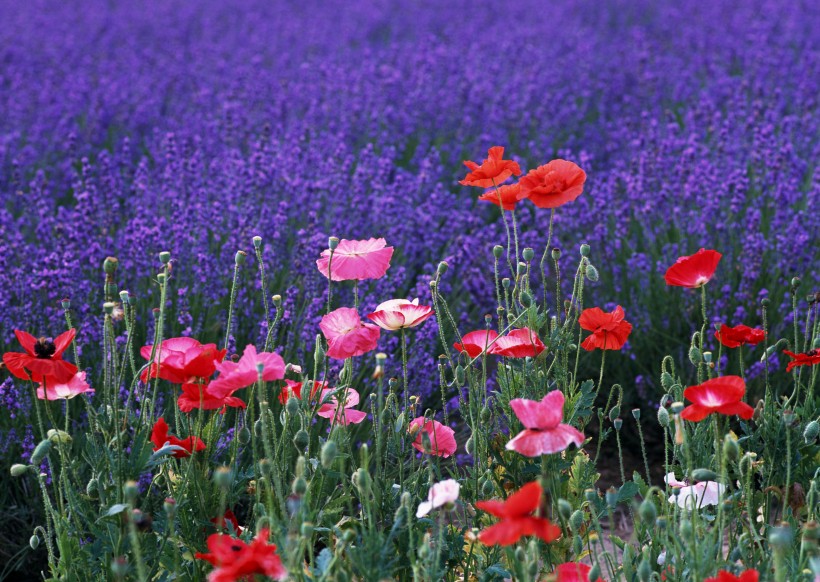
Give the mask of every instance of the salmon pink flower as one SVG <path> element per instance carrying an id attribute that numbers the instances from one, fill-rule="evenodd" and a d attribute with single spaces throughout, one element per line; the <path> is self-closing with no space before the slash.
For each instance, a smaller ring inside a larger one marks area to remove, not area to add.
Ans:
<path id="1" fill-rule="evenodd" d="M 506 501 L 495 500 L 475 502 L 476 507 L 492 515 L 501 519 L 498 523 L 482 531 L 478 537 L 479 541 L 486 545 L 511 545 L 516 543 L 521 537 L 534 535 L 548 543 L 557 539 L 561 534 L 561 529 L 544 518 L 532 515 L 540 506 L 542 494 L 542 488 L 538 482 L 532 482 L 523 486 L 519 491 L 508 497 Z"/>
<path id="2" fill-rule="evenodd" d="M 667 286 L 677 286 L 689 288 L 697 288 L 703 286 L 712 278 L 721 258 L 722 254 L 714 250 L 709 250 L 701 248 L 698 252 L 692 255 L 678 258 L 675 264 L 668 268 L 664 276 Z"/>
<path id="3" fill-rule="evenodd" d="M 681 418 L 694 422 L 698 422 L 706 418 L 709 414 L 716 413 L 727 415 L 736 415 L 745 420 L 751 419 L 754 411 L 752 407 L 742 401 L 746 387 L 742 377 L 729 375 L 711 379 L 699 385 L 687 387 L 684 391 L 684 397 L 694 403 L 685 408 L 681 413 Z"/>
<path id="4" fill-rule="evenodd" d="M 493 345 L 489 348 L 488 353 L 501 356 L 517 358 L 530 357 L 535 357 L 545 350 L 545 346 L 537 335 L 533 331 L 528 328 L 520 328 L 509 332 L 506 336 L 499 336 Z"/>
<path id="5" fill-rule="evenodd" d="M 566 562 L 556 566 L 554 573 L 556 575 L 555 582 L 588 582 L 591 566 L 582 563 Z M 604 582 L 602 578 L 598 577 L 596 582 Z"/>
<path id="6" fill-rule="evenodd" d="M 94 391 L 86 381 L 86 372 L 78 372 L 67 382 L 63 383 L 53 380 L 45 384 L 41 383 L 37 389 L 37 398 L 42 399 L 55 400 L 60 399 L 70 399 L 80 394 L 87 393 L 93 393 Z"/>
<path id="7" fill-rule="evenodd" d="M 239 398 L 232 396 L 232 392 L 222 395 L 216 395 L 211 392 L 209 384 L 190 383 L 186 383 L 181 386 L 182 392 L 178 399 L 177 403 L 180 410 L 187 413 L 194 409 L 211 410 L 220 410 L 221 414 L 225 412 L 225 407 L 246 408 L 245 402 Z"/>
<path id="8" fill-rule="evenodd" d="M 426 419 L 425 417 L 419 417 L 410 422 L 408 429 L 411 435 L 417 433 L 417 436 L 412 446 L 423 453 L 427 453 L 436 456 L 447 458 L 456 452 L 457 448 L 454 430 L 435 420 Z M 425 445 L 422 433 L 426 433 L 429 437 L 430 449 L 425 449 Z"/>
<path id="9" fill-rule="evenodd" d="M 586 175 L 584 171 L 574 163 L 563 159 L 555 159 L 546 164 L 533 169 L 519 181 L 521 189 L 518 195 L 519 200 L 527 198 L 540 208 L 555 208 L 575 200 L 583 191 Z"/>
<path id="10" fill-rule="evenodd" d="M 607 313 L 596 307 L 585 309 L 579 318 L 580 327 L 593 333 L 582 342 L 581 347 L 589 352 L 595 349 L 610 350 L 619 350 L 624 346 L 632 329 L 632 325 L 626 321 L 623 308 L 619 305 L 611 312 Z"/>
<path id="11" fill-rule="evenodd" d="M 428 495 L 428 500 L 419 504 L 416 515 L 417 519 L 425 516 L 432 510 L 448 504 L 453 504 L 459 498 L 460 485 L 455 479 L 448 479 L 443 481 L 436 483 L 430 488 Z"/>
<path id="12" fill-rule="evenodd" d="M 186 337 L 180 337 L 164 340 L 156 351 L 153 362 L 141 375 L 141 380 L 146 383 L 148 379 L 158 377 L 172 383 L 181 384 L 194 381 L 199 378 L 206 379 L 213 375 L 216 369 L 216 365 L 224 358 L 227 350 L 218 350 L 215 344 L 208 344 L 204 345 L 192 338 Z M 153 349 L 151 345 L 141 347 L 140 354 L 144 359 L 150 360 Z"/>
<path id="13" fill-rule="evenodd" d="M 344 426 L 351 424 L 358 424 L 365 420 L 367 416 L 366 412 L 353 409 L 359 402 L 360 398 L 359 393 L 354 389 L 348 388 L 346 389 L 326 389 L 322 390 L 321 402 L 323 402 L 317 412 L 317 415 L 324 418 L 332 419 L 332 423 Z M 345 401 L 342 407 L 335 396 L 336 394 L 340 395 L 345 395 Z"/>
<path id="14" fill-rule="evenodd" d="M 454 343 L 454 348 L 458 351 L 466 354 L 471 358 L 475 358 L 484 353 L 488 346 L 495 341 L 499 334 L 492 330 L 479 330 L 468 333 L 462 337 L 462 343 Z"/>
<path id="15" fill-rule="evenodd" d="M 782 352 L 792 359 L 787 365 L 786 371 L 790 373 L 793 368 L 800 366 L 813 366 L 820 363 L 820 350 L 814 349 L 805 353 L 796 353 L 786 350 Z"/>
<path id="16" fill-rule="evenodd" d="M 487 201 L 499 206 L 505 210 L 514 210 L 519 199 L 521 188 L 520 184 L 503 185 L 497 189 L 492 189 L 479 196 L 478 200 Z"/>
<path id="17" fill-rule="evenodd" d="M 44 337 L 37 338 L 26 332 L 19 330 L 14 330 L 15 335 L 26 353 L 8 352 L 3 355 L 3 362 L 11 373 L 17 378 L 49 384 L 53 382 L 65 384 L 71 381 L 78 371 L 76 366 L 62 359 L 63 354 L 75 338 L 75 330 L 71 329 L 58 336 L 53 342 Z"/>
<path id="18" fill-rule="evenodd" d="M 151 440 L 154 445 L 153 450 L 157 451 L 167 444 L 181 448 L 173 452 L 174 458 L 181 458 L 188 457 L 194 452 L 205 450 L 206 446 L 204 442 L 197 437 L 193 436 L 183 439 L 177 437 L 169 434 L 169 428 L 163 417 L 160 417 L 153 427 L 151 435 Z"/>
<path id="19" fill-rule="evenodd" d="M 725 570 L 722 570 L 718 572 L 716 577 L 711 577 L 704 580 L 704 582 L 758 582 L 759 578 L 759 573 L 754 569 L 749 569 L 742 572 L 738 577 Z"/>
<path id="20" fill-rule="evenodd" d="M 481 165 L 471 161 L 464 161 L 464 164 L 470 171 L 465 178 L 458 183 L 467 186 L 474 186 L 484 188 L 489 188 L 501 184 L 513 175 L 518 176 L 522 173 L 518 163 L 510 160 L 503 160 L 504 148 L 500 146 L 496 146 L 488 149 L 488 158 L 483 161 Z"/>
<path id="21" fill-rule="evenodd" d="M 238 390 L 255 384 L 259 377 L 257 365 L 263 365 L 262 380 L 268 382 L 283 379 L 285 371 L 285 363 L 279 354 L 265 352 L 257 353 L 255 345 L 247 345 L 240 360 L 236 363 L 229 361 L 217 363 L 216 370 L 221 374 L 209 384 L 209 392 L 216 397 L 226 396 Z"/>
<path id="22" fill-rule="evenodd" d="M 745 344 L 756 345 L 765 339 L 765 331 L 761 329 L 751 328 L 745 325 L 740 325 L 732 327 L 722 324 L 719 330 L 715 331 L 715 336 L 722 345 L 728 348 L 736 348 Z"/>
<path id="23" fill-rule="evenodd" d="M 572 443 L 579 447 L 583 444 L 585 437 L 580 431 L 569 425 L 561 423 L 563 417 L 564 395 L 558 390 L 554 390 L 545 395 L 541 401 L 536 401 L 518 398 L 511 400 L 510 405 L 513 411 L 526 429 L 507 443 L 506 449 L 515 451 L 527 457 L 535 457 L 545 454 L 553 454 L 564 450 Z"/>
<path id="24" fill-rule="evenodd" d="M 395 299 L 386 301 L 378 305 L 375 311 L 367 316 L 380 327 L 389 331 L 393 331 L 404 328 L 409 328 L 418 326 L 433 314 L 431 307 L 418 304 L 418 298 L 412 301 L 404 299 Z"/>
<path id="25" fill-rule="evenodd" d="M 375 349 L 380 335 L 380 330 L 376 325 L 361 322 L 358 312 L 354 309 L 342 307 L 335 310 L 324 316 L 320 323 L 320 327 L 328 343 L 327 356 L 337 359 L 344 359 L 361 355 Z"/>
<path id="26" fill-rule="evenodd" d="M 664 478 L 665 482 L 671 487 L 678 490 L 676 494 L 671 495 L 668 499 L 668 503 L 674 503 L 684 509 L 697 509 L 711 505 L 718 505 L 721 497 L 725 490 L 725 485 L 712 481 L 705 481 L 699 482 L 694 485 L 690 485 L 686 482 L 677 480 L 674 473 L 669 473 Z"/>
<path id="27" fill-rule="evenodd" d="M 377 279 L 383 277 L 389 267 L 393 252 L 393 247 L 388 247 L 384 238 L 371 238 L 366 240 L 351 240 L 341 239 L 332 256 L 329 249 L 324 250 L 316 263 L 319 270 L 324 276 L 328 278 L 328 268 L 330 268 L 331 280 L 335 281 Z"/>
<path id="28" fill-rule="evenodd" d="M 208 561 L 217 568 L 208 575 L 208 582 L 233 582 L 250 579 L 253 575 L 258 574 L 277 580 L 283 580 L 287 578 L 288 574 L 280 558 L 276 553 L 276 546 L 267 542 L 270 532 L 266 529 L 261 529 L 254 540 L 250 544 L 226 534 L 213 534 L 209 536 L 207 541 L 208 553 L 196 553 L 195 558 Z"/>

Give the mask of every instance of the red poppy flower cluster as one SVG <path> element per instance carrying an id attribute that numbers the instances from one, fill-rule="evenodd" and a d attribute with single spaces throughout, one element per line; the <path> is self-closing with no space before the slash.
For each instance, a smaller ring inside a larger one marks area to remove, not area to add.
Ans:
<path id="1" fill-rule="evenodd" d="M 269 531 L 262 528 L 250 544 L 226 534 L 212 534 L 207 541 L 208 553 L 196 553 L 196 558 L 208 561 L 217 568 L 208 575 L 208 582 L 234 582 L 238 580 L 247 579 L 256 574 L 266 576 L 275 580 L 283 580 L 288 576 L 287 572 L 276 552 L 276 545 L 268 543 Z"/>
<path id="2" fill-rule="evenodd" d="M 531 482 L 509 497 L 506 501 L 494 500 L 476 502 L 476 507 L 496 517 L 501 518 L 499 522 L 482 531 L 478 537 L 479 541 L 486 545 L 501 545 L 505 546 L 515 544 L 521 537 L 533 535 L 549 543 L 561 536 L 561 529 L 545 518 L 533 515 L 541 504 L 542 488 L 538 482 Z"/>
<path id="3" fill-rule="evenodd" d="M 153 351 L 153 359 L 150 366 L 141 374 L 141 380 L 145 383 L 150 378 L 160 378 L 176 384 L 194 383 L 198 380 L 210 378 L 216 370 L 216 366 L 225 356 L 227 350 L 218 350 L 215 344 L 202 344 L 191 337 L 180 337 L 164 340 L 158 349 L 151 345 L 143 346 L 140 351 L 141 356 L 147 360 L 151 360 Z"/>
<path id="4" fill-rule="evenodd" d="M 697 386 L 690 386 L 684 390 L 684 397 L 694 403 L 681 411 L 681 418 L 694 422 L 699 422 L 711 414 L 716 413 L 727 415 L 737 415 L 744 420 L 748 420 L 752 418 L 755 409 L 742 401 L 746 388 L 743 378 L 736 376 L 724 376 L 711 379 Z"/>

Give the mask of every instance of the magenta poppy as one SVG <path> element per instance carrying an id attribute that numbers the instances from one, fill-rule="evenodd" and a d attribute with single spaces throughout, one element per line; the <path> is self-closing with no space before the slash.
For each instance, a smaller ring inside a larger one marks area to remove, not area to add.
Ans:
<path id="1" fill-rule="evenodd" d="M 563 417 L 564 395 L 558 390 L 554 390 L 545 395 L 541 401 L 536 401 L 518 398 L 510 401 L 511 408 L 525 428 L 522 432 L 507 443 L 506 449 L 515 451 L 527 457 L 535 457 L 545 454 L 553 454 L 564 450 L 572 443 L 579 447 L 583 444 L 585 437 L 578 429 L 566 424 L 562 424 Z"/>
<path id="2" fill-rule="evenodd" d="M 376 348 L 380 333 L 379 328 L 375 325 L 361 322 L 359 314 L 355 309 L 342 307 L 335 310 L 324 316 L 320 323 L 320 328 L 328 343 L 327 355 L 332 358 L 343 359 L 362 355 Z"/>
<path id="3" fill-rule="evenodd" d="M 285 371 L 285 363 L 279 354 L 264 352 L 257 353 L 255 345 L 247 345 L 240 360 L 236 363 L 229 361 L 217 363 L 215 368 L 221 374 L 209 384 L 209 392 L 216 397 L 224 397 L 238 390 L 252 385 L 257 382 L 259 375 L 257 368 L 258 363 L 263 365 L 262 380 L 268 382 L 283 379 Z"/>
<path id="4" fill-rule="evenodd" d="M 456 453 L 457 447 L 454 430 L 448 427 L 435 420 L 427 419 L 424 417 L 419 417 L 410 422 L 408 429 L 411 434 L 418 434 L 412 446 L 421 452 L 446 458 Z M 429 438 L 431 448 L 429 450 L 425 449 L 422 432 L 426 433 Z"/>
<path id="5" fill-rule="evenodd" d="M 390 265 L 394 248 L 386 246 L 386 241 L 382 238 L 371 238 L 366 240 L 350 240 L 342 239 L 333 253 L 328 249 L 324 250 L 316 263 L 319 270 L 324 276 L 328 278 L 328 265 L 331 272 L 331 280 L 336 281 L 376 279 L 383 277 Z"/>
<path id="6" fill-rule="evenodd" d="M 55 380 L 45 384 L 40 383 L 37 389 L 37 398 L 42 399 L 54 400 L 63 399 L 71 399 L 78 395 L 85 393 L 93 393 L 94 391 L 86 381 L 86 371 L 76 373 L 68 382 L 58 382 Z"/>

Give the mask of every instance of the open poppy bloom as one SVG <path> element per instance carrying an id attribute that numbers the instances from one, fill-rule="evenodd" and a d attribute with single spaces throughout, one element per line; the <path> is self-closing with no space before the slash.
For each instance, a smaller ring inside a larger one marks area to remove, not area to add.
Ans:
<path id="1" fill-rule="evenodd" d="M 458 183 L 467 186 L 474 186 L 484 188 L 490 188 L 501 184 L 513 175 L 518 176 L 522 173 L 519 164 L 511 160 L 503 160 L 504 147 L 496 146 L 488 149 L 488 158 L 483 161 L 481 165 L 471 161 L 464 161 L 464 164 L 470 171 L 465 178 Z"/>
<path id="2" fill-rule="evenodd" d="M 209 536 L 207 541 L 208 553 L 197 552 L 195 558 L 208 561 L 217 568 L 208 575 L 208 582 L 232 582 L 248 579 L 256 573 L 277 580 L 283 580 L 287 578 L 288 574 L 280 558 L 276 553 L 276 545 L 268 543 L 269 530 L 261 529 L 255 538 L 248 544 L 241 540 L 225 534 L 213 534 Z"/>
<path id="3" fill-rule="evenodd" d="M 3 355 L 3 362 L 11 373 L 18 378 L 47 384 L 56 383 L 65 384 L 71 381 L 78 371 L 76 366 L 62 359 L 63 354 L 75 338 L 75 330 L 71 329 L 58 336 L 53 342 L 44 337 L 38 339 L 26 332 L 19 330 L 13 330 L 25 353 L 8 352 Z"/>
<path id="4" fill-rule="evenodd" d="M 302 399 L 302 394 L 303 382 L 298 382 L 286 379 L 285 382 L 286 386 L 282 390 L 279 395 L 279 400 L 281 404 L 285 405 L 290 397 L 294 397 L 298 399 Z M 310 398 L 313 399 L 323 388 L 327 388 L 327 382 L 313 381 L 313 388 L 311 389 Z"/>
<path id="5" fill-rule="evenodd" d="M 584 171 L 574 163 L 563 159 L 555 159 L 546 164 L 533 169 L 519 181 L 521 189 L 518 195 L 519 200 L 527 198 L 540 208 L 555 208 L 575 200 L 583 191 L 586 175 Z"/>
<path id="6" fill-rule="evenodd" d="M 477 198 L 480 200 L 490 202 L 506 210 L 514 210 L 519 199 L 521 188 L 520 184 L 503 185 L 496 189 L 489 190 Z"/>
<path id="7" fill-rule="evenodd" d="M 332 423 L 344 426 L 351 424 L 358 424 L 366 419 L 368 413 L 351 408 L 358 404 L 360 398 L 359 394 L 354 388 L 338 389 L 339 390 L 326 389 L 322 390 L 322 404 L 317 412 L 317 415 L 324 418 L 332 419 Z M 341 406 L 335 396 L 327 396 L 334 393 L 340 395 L 346 394 L 345 402 Z"/>
<path id="8" fill-rule="evenodd" d="M 355 309 L 341 307 L 324 316 L 320 323 L 320 328 L 328 342 L 327 356 L 337 359 L 343 359 L 361 355 L 375 349 L 381 332 L 378 327 L 372 324 L 362 323 L 358 313 Z"/>
<path id="9" fill-rule="evenodd" d="M 741 377 L 729 375 L 711 379 L 699 385 L 687 387 L 684 391 L 684 397 L 693 403 L 685 408 L 681 413 L 681 418 L 694 422 L 698 422 L 706 418 L 709 414 L 716 413 L 727 415 L 737 415 L 744 420 L 748 420 L 752 418 L 754 411 L 752 407 L 742 401 L 745 391 L 745 382 Z"/>
<path id="10" fill-rule="evenodd" d="M 521 328 L 510 331 L 506 336 L 499 336 L 494 343 L 489 349 L 488 353 L 501 356 L 517 358 L 530 357 L 534 357 L 545 351 L 545 346 L 538 336 L 533 331 L 528 328 Z"/>
<path id="11" fill-rule="evenodd" d="M 478 537 L 479 541 L 486 545 L 511 545 L 516 543 L 521 537 L 534 535 L 548 543 L 557 539 L 561 534 L 561 529 L 544 518 L 531 515 L 540 507 L 542 493 L 542 488 L 538 482 L 532 482 L 523 486 L 519 491 L 508 497 L 506 501 L 494 500 L 476 502 L 475 507 L 501 519 L 498 523 L 482 531 Z"/>
<path id="12" fill-rule="evenodd" d="M 786 371 L 790 373 L 793 368 L 800 366 L 812 366 L 820 363 L 820 350 L 815 349 L 805 353 L 796 353 L 786 350 L 782 352 L 792 359 L 787 365 Z"/>
<path id="13" fill-rule="evenodd" d="M 756 345 L 765 339 L 765 330 L 754 328 L 744 325 L 740 325 L 732 327 L 722 324 L 719 330 L 715 331 L 715 338 L 724 346 L 728 348 L 736 348 L 745 344 Z"/>
<path id="14" fill-rule="evenodd" d="M 239 536 L 244 532 L 245 528 L 239 525 L 239 521 L 231 509 L 227 509 L 223 515 L 224 516 L 218 516 L 210 520 L 215 525 L 218 530 L 224 529 L 234 533 L 234 535 Z"/>
<path id="15" fill-rule="evenodd" d="M 459 483 L 453 479 L 449 479 L 436 483 L 430 488 L 428 495 L 428 500 L 419 504 L 416 515 L 417 519 L 425 516 L 432 510 L 448 504 L 453 504 L 459 498 L 460 487 Z"/>
<path id="16" fill-rule="evenodd" d="M 556 575 L 555 582 L 588 582 L 591 566 L 582 563 L 570 562 L 566 562 L 556 566 L 554 573 Z M 602 578 L 598 577 L 596 582 L 604 582 Z"/>
<path id="17" fill-rule="evenodd" d="M 37 389 L 37 398 L 42 399 L 54 400 L 61 399 L 70 399 L 80 394 L 86 393 L 95 391 L 86 383 L 86 372 L 82 371 L 75 374 L 68 382 L 62 383 L 54 380 L 45 384 L 41 383 Z"/>
<path id="18" fill-rule="evenodd" d="M 266 382 L 283 379 L 285 371 L 285 362 L 277 353 L 257 352 L 253 344 L 247 345 L 240 360 L 236 363 L 229 361 L 216 363 L 216 369 L 221 374 L 209 384 L 209 392 L 217 397 L 228 395 L 239 389 L 245 388 L 256 383 L 259 377 L 257 367 L 258 363 L 263 365 L 262 380 Z"/>
<path id="19" fill-rule="evenodd" d="M 199 378 L 209 378 L 215 372 L 217 363 L 221 362 L 228 350 L 218 350 L 215 344 L 208 344 L 204 345 L 192 338 L 186 337 L 180 337 L 164 340 L 154 355 L 154 359 L 148 369 L 144 370 L 140 378 L 144 383 L 150 378 L 160 378 L 176 384 L 182 384 L 194 381 Z M 150 344 L 140 348 L 141 357 L 150 361 L 153 348 Z"/>
<path id="20" fill-rule="evenodd" d="M 446 458 L 455 453 L 457 449 L 454 430 L 435 420 L 427 419 L 424 417 L 419 417 L 411 421 L 407 430 L 412 434 L 418 434 L 412 446 L 421 452 Z M 425 444 L 422 433 L 426 433 L 429 438 L 429 448 L 425 448 Z"/>
<path id="21" fill-rule="evenodd" d="M 383 329 L 393 331 L 404 328 L 409 328 L 418 326 L 433 314 L 432 307 L 418 304 L 418 298 L 412 301 L 404 299 L 394 299 L 386 301 L 378 305 L 375 311 L 366 316 Z"/>
<path id="22" fill-rule="evenodd" d="M 393 247 L 388 247 L 384 238 L 372 238 L 365 240 L 351 240 L 341 239 L 333 253 L 328 249 L 322 251 L 321 256 L 316 262 L 318 269 L 327 278 L 329 267 L 331 281 L 378 279 L 384 276 L 389 267 L 393 252 Z"/>
<path id="23" fill-rule="evenodd" d="M 716 577 L 711 577 L 704 580 L 704 582 L 758 582 L 759 578 L 759 574 L 754 568 L 746 570 L 738 576 L 736 576 L 727 571 L 723 570 L 719 571 Z"/>
<path id="24" fill-rule="evenodd" d="M 210 385 L 206 383 L 186 383 L 181 386 L 182 392 L 178 399 L 177 403 L 180 410 L 187 413 L 194 409 L 211 410 L 220 410 L 221 414 L 225 412 L 225 407 L 246 408 L 246 404 L 242 399 L 232 396 L 233 392 L 217 395 L 212 393 L 210 389 Z"/>
<path id="25" fill-rule="evenodd" d="M 462 343 L 457 342 L 453 344 L 454 348 L 458 351 L 466 354 L 471 358 L 476 358 L 487 350 L 487 346 L 493 342 L 499 335 L 493 330 L 479 330 L 468 333 L 462 337 Z"/>
<path id="26" fill-rule="evenodd" d="M 564 450 L 572 443 L 579 447 L 583 444 L 585 437 L 580 431 L 569 425 L 561 423 L 563 417 L 564 395 L 558 390 L 554 390 L 545 395 L 541 401 L 517 398 L 510 401 L 510 406 L 520 421 L 524 425 L 525 429 L 506 444 L 506 449 L 515 451 L 527 457 L 535 457 L 545 454 L 553 454 Z"/>
<path id="27" fill-rule="evenodd" d="M 692 255 L 678 258 L 676 262 L 666 270 L 664 278 L 668 286 L 677 286 L 689 288 L 697 288 L 703 286 L 712 278 L 721 258 L 722 254 L 714 250 L 709 250 L 701 248 L 698 252 Z"/>
<path id="28" fill-rule="evenodd" d="M 193 436 L 183 439 L 177 437 L 169 434 L 169 428 L 163 417 L 160 417 L 153 427 L 151 435 L 151 440 L 154 445 L 153 450 L 157 451 L 167 444 L 178 447 L 183 450 L 177 450 L 172 454 L 176 458 L 182 458 L 190 456 L 194 452 L 204 450 L 206 447 L 205 443 L 197 437 Z"/>
<path id="29" fill-rule="evenodd" d="M 632 325 L 626 321 L 623 308 L 619 305 L 611 312 L 607 313 L 596 307 L 583 310 L 579 319 L 579 326 L 593 333 L 582 342 L 581 347 L 588 351 L 596 349 L 609 350 L 619 350 L 624 346 L 632 329 Z"/>
<path id="30" fill-rule="evenodd" d="M 665 482 L 671 487 L 677 490 L 677 493 L 672 495 L 668 498 L 668 503 L 676 503 L 680 508 L 692 510 L 711 505 L 717 506 L 720 501 L 720 498 L 726 489 L 725 485 L 712 481 L 703 481 L 691 485 L 684 481 L 677 480 L 674 473 L 669 473 L 664 478 Z"/>

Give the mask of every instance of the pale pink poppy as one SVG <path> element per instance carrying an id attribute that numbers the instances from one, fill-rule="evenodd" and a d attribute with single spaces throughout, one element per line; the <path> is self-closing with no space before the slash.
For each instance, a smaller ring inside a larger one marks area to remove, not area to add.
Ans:
<path id="1" fill-rule="evenodd" d="M 377 306 L 376 310 L 366 316 L 383 329 L 391 331 L 418 326 L 433 314 L 431 307 L 418 304 L 418 298 L 412 301 L 404 299 L 395 299 L 386 301 Z"/>
<path id="2" fill-rule="evenodd" d="M 671 487 L 678 490 L 677 495 L 671 495 L 668 499 L 668 503 L 676 503 L 679 507 L 690 510 L 694 508 L 699 508 L 710 505 L 718 505 L 720 498 L 725 490 L 726 486 L 722 484 L 712 481 L 704 481 L 691 485 L 684 481 L 677 480 L 674 473 L 668 473 L 663 480 Z"/>
<path id="3" fill-rule="evenodd" d="M 432 510 L 448 504 L 453 504 L 459 498 L 460 486 L 458 482 L 453 479 L 449 479 L 436 483 L 430 488 L 427 501 L 420 503 L 415 517 L 420 518 L 426 515 Z"/>
<path id="4" fill-rule="evenodd" d="M 324 402 L 317 411 L 317 415 L 326 418 L 331 419 L 334 424 L 346 425 L 351 424 L 358 424 L 365 420 L 367 414 L 363 411 L 352 409 L 352 407 L 357 405 L 360 399 L 359 394 L 355 389 L 349 388 L 336 390 L 326 389 L 322 390 L 321 401 Z M 335 395 L 328 397 L 331 394 L 345 395 L 345 403 L 341 407 Z"/>
<path id="5" fill-rule="evenodd" d="M 528 328 L 520 328 L 509 332 L 506 336 L 499 336 L 489 348 L 488 353 L 501 356 L 517 358 L 528 357 L 534 357 L 545 351 L 545 346 L 536 333 Z"/>
<path id="6" fill-rule="evenodd" d="M 447 458 L 456 452 L 457 446 L 454 430 L 446 426 L 437 421 L 428 419 L 424 417 L 419 417 L 410 422 L 408 431 L 412 434 L 418 434 L 411 446 L 424 453 L 428 453 L 432 455 Z M 430 443 L 430 450 L 425 450 L 422 432 L 428 435 Z"/>
<path id="7" fill-rule="evenodd" d="M 328 248 L 322 252 L 320 257 L 316 262 L 318 269 L 327 278 L 329 266 L 332 281 L 376 279 L 383 277 L 389 267 L 393 252 L 393 247 L 386 246 L 386 241 L 382 238 L 371 238 L 367 240 L 350 240 L 342 239 L 334 251 L 331 260 L 331 252 Z"/>
<path id="8" fill-rule="evenodd" d="M 255 345 L 247 345 L 240 360 L 235 363 L 231 361 L 225 361 L 216 364 L 216 368 L 220 375 L 209 384 L 209 392 L 216 397 L 224 397 L 239 389 L 248 387 L 257 382 L 259 375 L 257 369 L 258 364 L 263 364 L 262 380 L 266 382 L 283 379 L 285 371 L 285 363 L 279 354 L 264 352 L 257 353 Z"/>
<path id="9" fill-rule="evenodd" d="M 342 307 L 335 310 L 324 316 L 320 323 L 320 328 L 328 342 L 328 348 L 327 355 L 332 358 L 339 359 L 344 359 L 361 355 L 375 349 L 381 332 L 378 327 L 372 324 L 361 322 L 359 314 L 355 309 Z"/>
<path id="10" fill-rule="evenodd" d="M 41 382 L 37 389 L 37 398 L 42 399 L 54 400 L 63 399 L 70 399 L 80 394 L 87 393 L 93 393 L 94 391 L 86 381 L 86 372 L 82 371 L 77 373 L 66 382 L 62 383 L 54 380 L 49 381 L 45 389 Z"/>
<path id="11" fill-rule="evenodd" d="M 585 437 L 580 431 L 569 425 L 561 423 L 563 416 L 564 396 L 559 390 L 550 391 L 541 401 L 516 398 L 510 401 L 510 406 L 525 428 L 524 430 L 506 444 L 506 449 L 515 451 L 527 457 L 535 457 L 545 454 L 553 454 L 564 450 L 572 443 L 579 447 L 583 444 Z"/>

